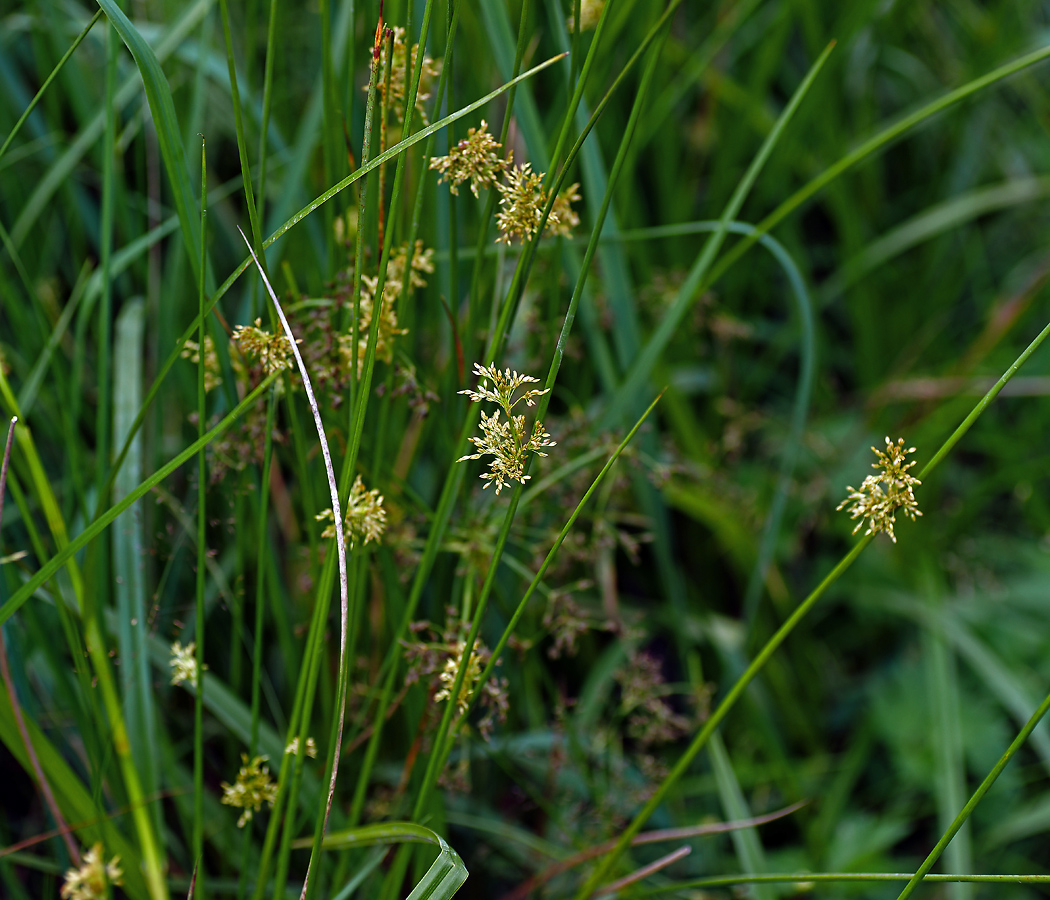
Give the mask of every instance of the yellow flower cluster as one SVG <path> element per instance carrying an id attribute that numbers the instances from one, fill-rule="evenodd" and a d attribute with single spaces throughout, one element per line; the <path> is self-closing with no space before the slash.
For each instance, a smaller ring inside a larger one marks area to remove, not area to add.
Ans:
<path id="1" fill-rule="evenodd" d="M 509 160 L 502 159 L 496 152 L 503 146 L 488 133 L 486 120 L 482 120 L 479 128 L 469 128 L 467 137 L 459 141 L 455 147 L 451 148 L 448 156 L 433 158 L 429 167 L 440 172 L 439 181 L 448 180 L 451 194 L 458 195 L 458 185 L 470 178 L 470 188 L 475 197 L 479 197 L 479 189 L 493 187 L 509 165 Z"/>
<path id="2" fill-rule="evenodd" d="M 904 439 L 900 438 L 895 445 L 887 436 L 885 440 L 886 448 L 885 453 L 872 446 L 878 460 L 872 465 L 880 474 L 867 476 L 859 489 L 848 486 L 849 495 L 837 506 L 838 511 L 848 506 L 851 519 L 861 519 L 853 531 L 854 535 L 867 523 L 866 535 L 884 531 L 896 543 L 894 528 L 896 511 L 900 510 L 912 520 L 922 515 L 912 489 L 922 483 L 908 472 L 915 462 L 905 462 L 907 454 L 915 452 L 915 447 L 904 450 Z"/>
<path id="3" fill-rule="evenodd" d="M 109 887 L 123 884 L 123 873 L 119 865 L 119 857 L 113 857 L 109 863 L 104 863 L 102 843 L 97 843 L 84 854 L 80 868 L 70 868 L 67 872 L 60 893 L 62 900 L 103 900 L 110 895 Z"/>
<path id="4" fill-rule="evenodd" d="M 265 372 L 269 374 L 291 366 L 293 359 L 292 344 L 284 334 L 275 335 L 261 329 L 261 319 L 257 318 L 252 326 L 237 325 L 231 337 L 244 355 L 258 358 Z"/>
<path id="5" fill-rule="evenodd" d="M 195 642 L 191 642 L 184 648 L 178 640 L 171 645 L 171 657 L 169 663 L 174 671 L 170 683 L 175 686 L 188 681 L 195 690 L 198 682 L 198 669 L 195 654 L 196 647 Z"/>
<path id="6" fill-rule="evenodd" d="M 205 391 L 209 392 L 223 382 L 220 373 L 220 366 L 214 343 L 211 337 L 206 335 L 204 341 L 205 345 L 204 356 L 204 372 Z M 200 362 L 199 343 L 187 340 L 184 345 L 180 355 L 195 364 Z"/>
<path id="7" fill-rule="evenodd" d="M 386 279 L 384 284 L 376 346 L 376 358 L 387 363 L 392 362 L 394 341 L 397 336 L 407 334 L 407 329 L 399 328 L 395 302 L 401 294 L 408 257 L 408 245 L 404 244 L 392 254 L 388 263 Z M 362 375 L 369 334 L 375 307 L 375 294 L 378 287 L 378 277 L 363 275 L 358 332 L 358 378 Z M 433 249 L 424 249 L 422 241 L 417 239 L 414 247 L 408 284 L 409 292 L 427 286 L 425 275 L 434 273 Z M 340 334 L 337 339 L 341 364 L 349 372 L 352 365 L 353 339 L 351 334 Z"/>
<path id="8" fill-rule="evenodd" d="M 473 402 L 488 401 L 498 403 L 508 420 L 501 422 L 499 409 L 489 417 L 482 412 L 480 425 L 483 435 L 469 438 L 479 452 L 462 457 L 456 461 L 475 460 L 486 454 L 495 457 L 490 462 L 490 471 L 479 476 L 487 482 L 485 489 L 495 482 L 497 495 L 509 481 L 517 481 L 523 484 L 532 476 L 524 475 L 524 467 L 530 452 L 542 456 L 546 456 L 541 447 L 556 446 L 540 421 L 535 421 L 530 435 L 526 427 L 524 415 L 513 416 L 512 411 L 517 402 L 525 401 L 527 406 L 532 406 L 536 397 L 544 395 L 548 390 L 529 389 L 515 398 L 515 393 L 523 386 L 530 383 L 539 383 L 537 379 L 508 369 L 502 372 L 494 366 L 485 367 L 477 363 L 473 371 L 482 378 L 476 391 L 467 389 L 458 393 L 468 395 Z"/>
<path id="9" fill-rule="evenodd" d="M 383 497 L 376 488 L 370 491 L 365 489 L 360 475 L 358 475 L 351 489 L 346 508 L 344 520 L 344 541 L 351 549 L 359 539 L 366 544 L 371 541 L 379 542 L 386 527 L 387 516 L 383 506 Z M 333 509 L 328 508 L 314 518 L 318 521 L 330 522 L 322 532 L 322 537 L 327 539 L 336 538 Z"/>
<path id="10" fill-rule="evenodd" d="M 385 98 L 388 107 L 394 114 L 399 122 L 403 120 L 403 108 L 405 100 L 406 65 L 406 56 L 408 61 L 409 71 L 414 74 L 419 48 L 418 44 L 414 44 L 409 55 L 407 51 L 405 29 L 401 27 L 393 27 L 393 45 L 389 76 L 390 94 Z M 424 55 L 415 103 L 415 108 L 425 125 L 429 123 L 424 104 L 431 96 L 430 85 L 440 74 L 441 62 Z M 386 57 L 385 52 L 382 57 L 383 61 L 378 76 L 377 88 L 381 96 L 385 94 L 387 82 Z"/>
<path id="11" fill-rule="evenodd" d="M 514 168 L 512 153 L 502 160 L 497 151 L 503 147 L 487 131 L 487 124 L 483 119 L 479 129 L 470 128 L 467 137 L 450 150 L 449 155 L 432 159 L 429 167 L 440 172 L 439 181 L 448 180 L 452 194 L 458 194 L 458 185 L 469 179 L 472 193 L 478 198 L 480 188 L 495 187 L 501 195 L 497 223 L 500 233 L 496 242 L 526 241 L 533 238 L 539 232 L 543 209 L 549 200 L 549 192 L 543 188 L 544 173 L 533 173 L 530 163 Z M 573 228 L 579 224 L 579 216 L 573 210 L 571 204 L 580 200 L 579 183 L 574 183 L 561 191 L 555 199 L 545 225 L 552 236 L 570 236 Z"/>
<path id="12" fill-rule="evenodd" d="M 242 764 L 236 780 L 232 785 L 222 781 L 221 786 L 224 792 L 221 802 L 244 810 L 237 823 L 239 829 L 249 822 L 266 802 L 272 809 L 277 795 L 277 785 L 271 777 L 268 766 L 264 765 L 267 760 L 267 756 L 256 756 L 249 762 L 248 754 L 242 754 Z"/>
<path id="13" fill-rule="evenodd" d="M 471 654 L 460 690 L 456 702 L 458 715 L 463 715 L 466 711 L 474 691 L 475 686 L 482 673 L 481 657 L 476 646 Z M 436 702 L 451 699 L 451 693 L 456 677 L 457 672 L 462 662 L 465 644 L 462 640 L 455 645 L 455 652 L 446 660 L 443 670 L 438 677 L 443 686 L 435 696 Z"/>

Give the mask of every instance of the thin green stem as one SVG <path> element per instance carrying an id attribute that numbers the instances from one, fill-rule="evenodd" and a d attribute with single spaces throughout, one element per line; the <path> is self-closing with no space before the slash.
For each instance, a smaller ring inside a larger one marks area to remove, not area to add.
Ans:
<path id="1" fill-rule="evenodd" d="M 595 870 L 576 896 L 576 900 L 587 900 L 595 891 L 641 828 L 666 797 L 673 786 L 685 772 L 699 751 L 773 653 L 832 584 L 848 569 L 875 536 L 869 532 L 854 546 L 800 605 L 769 640 L 726 695 L 687 749 L 623 834 L 616 847 Z M 974 408 L 959 427 L 944 443 L 920 473 L 925 476 L 939 463 L 984 410 L 994 395 L 990 391 Z M 999 391 L 1050 333 L 1049 323 L 1006 371 L 997 384 Z M 1003 767 L 1016 748 L 1012 745 L 1000 763 Z M 1036 717 L 1022 732 L 1025 738 L 1038 721 Z M 1046 710 L 1042 705 L 1036 715 L 1040 718 Z M 1001 768 L 992 772 L 996 778 Z M 957 821 L 960 827 L 965 817 Z"/>
<path id="2" fill-rule="evenodd" d="M 265 270 L 265 258 L 261 248 L 263 234 L 261 221 L 257 211 L 251 177 L 250 166 L 247 153 L 247 142 L 245 136 L 228 8 L 228 0 L 219 0 L 227 57 L 227 65 L 230 82 L 231 100 L 233 107 L 235 128 L 244 192 L 254 244 Z"/>
<path id="3" fill-rule="evenodd" d="M 2 158 L 16 136 L 54 80 L 103 14 L 101 7 L 95 13 L 84 28 L 79 34 L 70 47 L 51 71 L 22 114 L 12 128 L 4 142 L 0 147 L 0 158 Z"/>
<path id="4" fill-rule="evenodd" d="M 629 899 L 655 896 L 666 893 L 751 884 L 792 884 L 801 889 L 809 885 L 831 883 L 870 883 L 906 881 L 913 877 L 908 873 L 821 873 L 799 872 L 791 874 L 737 875 L 719 876 L 648 887 L 642 892 L 624 894 Z M 1050 883 L 1050 875 L 1006 874 L 932 874 L 925 877 L 926 881 L 940 883 L 1040 884 Z"/>
<path id="5" fill-rule="evenodd" d="M 705 275 L 694 277 L 700 262 L 689 275 L 673 307 L 673 316 L 670 311 L 637 358 L 621 387 L 615 406 L 628 399 L 650 373 L 694 298 L 700 297 L 765 234 L 839 176 L 878 152 L 930 118 L 987 87 L 1050 57 L 1050 45 L 1022 57 L 968 83 L 935 100 L 878 133 L 842 158 L 793 194 L 757 225 L 754 233 L 733 246 Z"/>
<path id="6" fill-rule="evenodd" d="M 76 537 L 67 543 L 18 589 L 0 609 L 0 625 L 5 622 L 45 583 L 80 550 L 92 541 L 114 521 L 118 516 L 198 453 L 200 449 L 225 432 L 256 400 L 275 378 L 276 374 L 269 376 L 251 392 L 219 423 L 151 475 L 118 502 L 101 514 Z"/>
<path id="7" fill-rule="evenodd" d="M 1048 694 L 970 798 L 899 895 L 897 900 L 905 900 L 925 878 L 944 850 L 962 827 L 978 804 L 1016 753 L 1023 745 L 1050 708 L 1050 694 Z"/>
<path id="8" fill-rule="evenodd" d="M 207 555 L 206 532 L 206 450 L 202 444 L 198 457 L 197 567 L 196 576 L 196 656 L 197 688 L 194 693 L 194 802 L 193 855 L 197 872 L 198 890 L 205 891 L 205 873 L 203 855 L 204 812 L 203 747 L 203 718 L 205 627 L 205 578 Z M 199 316 L 197 386 L 198 443 L 204 438 L 207 413 L 205 383 L 206 354 L 205 279 L 207 196 L 207 173 L 205 139 L 201 137 L 201 204 L 199 302 Z"/>

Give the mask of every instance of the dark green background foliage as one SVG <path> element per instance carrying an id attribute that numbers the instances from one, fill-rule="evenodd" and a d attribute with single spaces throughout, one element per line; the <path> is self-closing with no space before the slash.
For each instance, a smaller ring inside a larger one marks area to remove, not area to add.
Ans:
<path id="1" fill-rule="evenodd" d="M 456 197 L 425 168 L 421 142 L 367 181 L 364 218 L 356 181 L 272 244 L 267 267 L 308 359 L 337 473 L 352 442 L 348 376 L 327 344 L 352 321 L 354 248 L 360 225 L 363 275 L 375 275 L 381 258 L 379 196 L 395 249 L 415 235 L 435 253 L 426 286 L 400 299 L 393 362 L 375 359 L 355 472 L 385 496 L 387 535 L 354 550 L 347 728 L 329 829 L 412 816 L 445 837 L 471 871 L 461 897 L 499 897 L 572 854 L 619 836 L 762 645 L 858 538 L 838 502 L 871 471 L 870 445 L 903 435 L 921 466 L 1049 319 L 1050 70 L 1040 62 L 924 120 L 830 181 L 730 266 L 743 229 L 733 226 L 698 291 L 687 278 L 745 172 L 830 40 L 838 42 L 773 147 L 736 219 L 754 226 L 870 137 L 942 95 L 1050 43 L 1050 8 L 1039 2 L 685 0 L 659 50 L 543 424 L 558 444 L 535 463 L 501 557 L 497 538 L 514 491 L 483 491 L 478 462 L 455 464 L 473 385 L 523 248 L 504 244 L 465 183 Z M 77 554 L 83 585 L 64 568 L 13 613 L 2 605 L 94 518 L 197 439 L 197 366 L 180 358 L 164 378 L 110 497 L 99 493 L 145 394 L 196 314 L 201 139 L 206 138 L 208 295 L 243 261 L 249 223 L 219 3 L 142 0 L 121 7 L 158 57 L 172 104 L 166 121 L 126 45 L 99 20 L 0 159 L 0 343 L 5 417 L 17 403 L 34 445 L 16 441 L 0 545 L 0 617 L 17 700 L 41 741 L 66 823 L 96 820 L 75 837 L 122 856 L 128 896 L 147 897 L 141 829 L 152 827 L 171 892 L 184 896 L 194 866 L 194 695 L 169 683 L 168 645 L 195 639 L 198 472 L 189 460 Z M 638 847 L 618 862 L 608 881 L 687 844 L 693 852 L 633 890 L 740 872 L 913 872 L 1037 705 L 1050 684 L 1050 355 L 1038 352 L 916 493 L 923 516 L 875 539 L 772 658 L 645 828 L 693 825 L 802 807 L 762 827 Z M 201 727 L 204 843 L 199 896 L 254 891 L 270 815 L 264 808 L 243 833 L 220 797 L 250 746 L 256 637 L 263 671 L 253 713 L 275 775 L 314 633 L 322 643 L 307 727 L 320 748 L 284 821 L 289 839 L 314 835 L 339 683 L 339 605 L 310 628 L 333 548 L 315 518 L 331 501 L 299 376 L 278 381 L 270 490 L 261 491 L 268 392 L 207 451 L 204 613 L 208 674 Z M 264 182 L 259 154 L 270 4 L 241 0 L 228 9 L 247 153 L 264 237 L 360 164 L 376 2 L 278 4 Z M 540 241 L 509 334 L 494 362 L 544 379 L 649 56 L 628 69 L 564 180 L 581 183 L 575 236 Z M 554 169 L 661 14 L 663 0 L 612 0 L 566 146 L 556 146 L 594 31 L 580 34 L 578 51 L 519 84 L 506 145 L 539 173 Z M 562 525 L 638 415 L 666 384 L 665 396 L 584 510 L 516 628 L 493 683 L 507 714 L 486 740 L 476 712 L 456 742 L 438 790 L 423 785 L 444 710 L 439 675 L 472 621 L 494 555 L 499 560 L 478 640 L 493 648 Z M 1050 729 L 1040 725 L 938 863 L 940 872 L 1041 874 L 1050 866 Z M 449 67 L 447 3 L 434 3 L 426 52 L 446 60 L 447 96 L 422 103 L 431 123 L 500 87 L 512 76 L 521 0 L 485 0 L 460 6 Z M 5 137 L 95 9 L 53 0 L 29 0 L 0 12 L 0 136 Z M 0 847 L 31 839 L 57 826 L 34 785 L 6 690 L 0 698 Z M 315 868 L 319 896 L 385 896 L 406 895 L 434 856 L 424 847 L 405 869 L 367 848 L 325 852 Z M 271 312 L 258 275 L 249 270 L 221 298 L 209 320 L 224 383 L 207 395 L 205 422 L 216 424 L 263 375 L 233 371 L 227 332 Z M 56 897 L 70 853 L 55 837 L 0 855 L 0 894 Z M 523 71 L 573 45 L 567 0 L 535 0 L 522 23 Z M 88 647 L 90 620 L 100 623 L 142 788 L 130 789 Z M 435 135 L 435 157 L 485 120 L 499 138 L 506 92 Z M 620 387 L 685 286 L 683 314 L 633 393 Z M 925 885 L 928 897 L 1042 897 L 1043 885 Z M 365 759 L 387 654 L 398 664 L 374 760 Z M 810 887 L 814 897 L 895 897 L 901 885 L 862 883 Z M 407 634 L 397 632 L 434 528 L 437 552 Z M 387 0 L 384 20 L 418 36 L 426 3 Z M 573 896 L 593 862 L 547 880 L 540 896 Z M 275 850 L 286 871 L 289 896 L 298 896 L 307 850 Z M 435 524 L 449 474 L 464 478 L 446 529 Z M 401 140 L 401 122 L 391 109 L 385 143 L 374 128 L 371 156 Z M 742 888 L 761 900 L 806 890 L 790 884 Z M 678 888 L 677 897 L 731 896 L 724 888 Z M 126 811 L 145 796 L 146 823 Z M 107 102 L 107 46 L 116 77 Z M 105 153 L 108 107 L 115 150 Z"/>

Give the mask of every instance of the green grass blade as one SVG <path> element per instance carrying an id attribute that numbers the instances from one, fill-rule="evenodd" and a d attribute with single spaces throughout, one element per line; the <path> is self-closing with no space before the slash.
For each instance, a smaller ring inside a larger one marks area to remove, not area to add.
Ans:
<path id="1" fill-rule="evenodd" d="M 721 219 L 722 227 L 709 238 L 679 291 L 672 305 L 634 362 L 617 395 L 610 405 L 606 420 L 611 421 L 627 413 L 634 403 L 634 396 L 648 377 L 671 338 L 679 327 L 700 286 L 711 267 L 728 231 L 728 223 L 735 219 L 755 182 L 796 111 L 815 81 L 835 45 L 831 42 L 810 69 L 786 106 L 725 207 Z"/>
<path id="2" fill-rule="evenodd" d="M 865 276 L 922 243 L 962 226 L 990 213 L 1045 199 L 1050 193 L 1050 177 L 1014 178 L 1003 183 L 979 188 L 944 201 L 908 219 L 865 247 L 861 253 L 847 261 L 821 285 L 819 294 L 821 306 L 832 302 Z"/>
<path id="3" fill-rule="evenodd" d="M 2 158 L 28 118 L 61 70 L 101 17 L 103 11 L 99 8 L 88 22 L 63 56 L 51 71 L 27 107 L 12 128 L 4 142 L 0 147 L 0 158 Z"/>
<path id="4" fill-rule="evenodd" d="M 231 102 L 233 106 L 235 128 L 243 188 L 253 240 L 262 264 L 265 266 L 265 257 L 260 251 L 263 234 L 260 218 L 257 212 L 248 157 L 247 141 L 245 136 L 232 39 L 227 0 L 219 0 L 226 51 L 231 94 Z"/>
<path id="5" fill-rule="evenodd" d="M 445 843 L 439 834 L 424 826 L 410 822 L 385 822 L 334 831 L 325 836 L 322 846 L 327 850 L 343 850 L 366 846 L 408 843 L 424 843 L 440 847 Z M 293 847 L 300 849 L 308 849 L 312 843 L 311 838 L 294 841 Z"/>
<path id="6" fill-rule="evenodd" d="M 732 875 L 711 877 L 650 887 L 643 893 L 630 893 L 623 896 L 633 899 L 669 893 L 739 885 L 782 884 L 790 887 L 797 892 L 809 890 L 812 885 L 841 883 L 846 884 L 878 883 L 907 881 L 914 876 L 908 873 L 864 872 L 829 873 L 796 872 L 789 874 L 751 875 Z M 1050 875 L 1008 874 L 971 875 L 947 873 L 926 875 L 925 881 L 935 883 L 1014 884 L 1050 884 Z"/>
<path id="7" fill-rule="evenodd" d="M 272 382 L 275 376 L 269 376 L 220 422 L 201 439 L 190 445 L 150 476 L 124 498 L 99 516 L 77 536 L 41 567 L 0 609 L 0 625 L 4 622 L 83 547 L 88 544 L 124 511 L 196 454 L 212 440 L 223 433 L 247 410 Z"/>
<path id="8" fill-rule="evenodd" d="M 944 833 L 933 849 L 899 895 L 897 900 L 906 900 L 921 883 L 949 844 L 962 828 L 975 808 L 1013 757 L 1022 746 L 1043 717 L 1050 708 L 1050 694 L 1048 694 L 1016 737 Z"/>
<path id="9" fill-rule="evenodd" d="M 468 872 L 457 853 L 442 840 L 439 856 L 409 894 L 407 900 L 449 900 L 468 878 Z"/>
<path id="10" fill-rule="evenodd" d="M 929 629 L 924 632 L 923 653 L 925 659 L 930 720 L 929 729 L 936 760 L 934 789 L 939 825 L 942 829 L 950 826 L 956 812 L 965 802 L 966 783 L 964 749 L 961 730 L 961 704 L 955 657 L 941 634 Z M 965 823 L 946 850 L 946 864 L 952 871 L 967 874 L 973 871 L 971 829 Z M 921 575 L 927 605 L 943 606 L 944 600 L 937 581 L 939 576 L 928 561 Z M 970 885 L 960 884 L 948 889 L 948 896 L 955 900 L 968 900 L 974 895 Z"/>
<path id="11" fill-rule="evenodd" d="M 168 176 L 187 252 L 195 273 L 199 265 L 198 250 L 200 244 L 199 223 L 193 212 L 196 205 L 183 151 L 180 132 L 169 85 L 163 73 L 157 55 L 114 0 L 96 0 L 133 55 L 140 74 L 152 115 L 161 154 Z"/>
<path id="12" fill-rule="evenodd" d="M 132 755 L 146 795 L 153 796 L 161 785 L 158 771 L 157 724 L 145 641 L 150 610 L 147 595 L 143 563 L 146 543 L 143 531 L 143 510 L 140 502 L 131 505 L 114 524 L 113 545 L 118 647 L 121 661 L 120 682 Z M 138 299 L 125 304 L 115 324 L 113 382 L 114 411 L 113 422 L 114 442 L 122 441 L 140 405 L 143 375 L 143 350 L 146 322 L 145 301 Z M 114 501 L 121 501 L 142 479 L 142 443 L 139 439 L 133 446 L 129 461 L 114 484 Z M 159 811 L 153 806 L 154 830 L 161 835 Z"/>
<path id="13" fill-rule="evenodd" d="M 194 693 L 194 738 L 193 771 L 194 796 L 192 844 L 194 863 L 194 883 L 199 879 L 202 887 L 206 884 L 206 870 L 204 866 L 204 757 L 203 734 L 204 685 L 201 676 L 205 669 L 205 579 L 207 555 L 206 530 L 206 451 L 203 445 L 198 454 L 197 481 L 197 527 L 196 596 L 195 661 L 199 687 Z M 203 440 L 207 413 L 205 377 L 206 359 L 206 318 L 204 314 L 205 297 L 207 190 L 206 141 L 201 137 L 201 202 L 198 268 L 198 313 L 199 317 L 197 383 L 197 427 L 198 441 Z M 237 99 L 231 49 L 230 56 L 230 71 L 235 103 Z M 243 146 L 239 110 L 237 103 L 238 143 Z M 224 27 L 228 25 L 225 0 L 222 0 Z M 250 181 L 245 177 L 246 192 L 250 199 Z"/>
<path id="14" fill-rule="evenodd" d="M 752 815 L 741 789 L 720 733 L 716 731 L 711 736 L 708 743 L 708 749 L 720 798 L 727 820 L 733 821 L 750 819 Z M 750 827 L 733 831 L 731 837 L 738 857 L 743 867 L 750 874 L 765 874 L 769 870 L 756 827 Z M 754 896 L 759 900 L 771 900 L 775 895 L 769 888 L 755 885 Z"/>

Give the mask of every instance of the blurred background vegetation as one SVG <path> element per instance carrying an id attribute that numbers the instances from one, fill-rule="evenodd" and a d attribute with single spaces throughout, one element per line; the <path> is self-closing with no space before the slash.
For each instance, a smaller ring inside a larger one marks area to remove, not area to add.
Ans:
<path id="1" fill-rule="evenodd" d="M 1045 63 L 989 87 L 921 124 L 836 179 L 772 230 L 778 246 L 757 246 L 695 297 L 645 382 L 644 401 L 669 390 L 577 524 L 522 620 L 500 669 L 493 734 L 465 733 L 425 814 L 472 872 L 461 897 L 501 897 L 571 854 L 617 836 L 763 642 L 856 540 L 838 502 L 870 472 L 870 446 L 903 435 L 922 464 L 1048 320 L 1050 104 Z M 1039 702 L 1050 683 L 1050 355 L 1039 351 L 917 494 L 924 517 L 876 540 L 774 657 L 648 827 L 735 820 L 805 804 L 769 825 L 634 850 L 621 875 L 685 843 L 693 852 L 646 883 L 664 885 L 734 872 L 913 871 Z M 941 95 L 1050 42 L 1050 8 L 1039 2 L 719 0 L 683 3 L 672 19 L 620 178 L 545 424 L 559 445 L 533 467 L 480 637 L 492 648 L 562 523 L 639 412 L 617 388 L 672 304 L 725 205 L 789 99 L 830 40 L 837 45 L 774 149 L 737 218 L 753 225 L 870 136 Z M 0 407 L 30 428 L 42 472 L 16 443 L 0 548 L 0 604 L 92 520 L 110 461 L 161 366 L 197 313 L 196 275 L 175 215 L 172 185 L 136 63 L 102 18 L 70 59 L 0 161 L 0 353 L 7 386 Z M 435 255 L 424 285 L 397 307 L 403 328 L 391 362 L 377 361 L 359 460 L 365 483 L 385 495 L 389 531 L 359 555 L 360 613 L 352 666 L 346 751 L 330 827 L 346 825 L 365 752 L 381 662 L 391 645 L 470 403 L 460 395 L 489 335 L 489 306 L 510 284 L 520 246 L 477 241 L 486 195 L 453 194 L 423 167 L 421 145 L 409 150 L 393 245 L 408 242 L 416 184 L 425 181 L 418 237 Z M 257 582 L 266 574 L 260 718 L 275 742 L 286 732 L 326 549 L 315 515 L 330 503 L 306 405 L 290 380 L 277 406 L 269 515 L 258 528 L 266 398 L 208 450 L 207 666 L 216 691 L 204 714 L 205 892 L 236 894 L 253 875 L 268 819 L 264 809 L 242 835 L 220 797 L 246 749 Z M 188 462 L 80 556 L 102 619 L 173 892 L 186 892 L 192 868 L 193 695 L 169 684 L 168 645 L 193 640 L 197 474 Z M 377 2 L 362 0 L 279 7 L 264 182 L 259 159 L 269 5 L 251 0 L 229 6 L 246 143 L 265 235 L 358 166 Z M 471 462 L 397 675 L 395 704 L 363 788 L 363 822 L 407 818 L 440 713 L 437 676 L 485 577 L 508 498 L 484 491 Z M 135 835 L 106 717 L 75 639 L 83 598 L 61 574 L 1 626 L 19 703 L 83 789 L 85 807 L 110 820 L 76 839 L 122 841 L 125 871 L 137 869 Z M 134 0 L 123 9 L 157 54 L 174 101 L 186 179 L 199 188 L 200 138 L 208 156 L 207 254 L 217 284 L 246 256 L 236 225 L 249 232 L 219 4 Z M 312 214 L 270 248 L 267 266 L 312 364 L 337 468 L 350 437 L 339 375 L 321 374 L 363 227 L 366 276 L 378 263 L 376 205 L 360 223 L 355 185 Z M 543 239 L 500 365 L 543 377 L 642 75 L 638 65 L 614 95 L 569 173 L 582 194 L 575 237 Z M 1046 873 L 1050 860 L 1050 730 L 1041 725 L 942 859 L 945 872 Z M 55 896 L 71 857 L 60 838 L 14 847 L 57 826 L 33 782 L 5 699 L 0 750 L 0 892 L 13 898 Z M 431 122 L 479 98 L 511 77 L 521 2 L 462 3 L 449 64 L 446 3 L 435 3 L 426 53 L 447 65 L 447 97 L 421 104 Z M 28 0 L 0 12 L 0 135 L 6 135 L 95 10 L 68 0 Z M 164 381 L 114 490 L 116 500 L 196 439 L 196 366 L 180 359 Z M 545 172 L 592 32 L 582 33 L 579 51 L 519 85 L 506 146 Z M 222 299 L 210 321 L 224 383 L 208 394 L 208 421 L 218 421 L 261 376 L 231 369 L 227 331 L 268 314 L 258 276 L 249 271 Z M 612 0 L 574 135 L 665 7 L 653 0 Z M 312 729 L 322 754 L 308 765 L 292 836 L 312 835 L 336 684 L 338 613 L 332 605 Z M 544 0 L 526 16 L 524 69 L 572 46 L 571 2 Z M 320 896 L 377 895 L 386 864 L 355 850 L 327 855 Z M 742 887 L 752 895 L 897 896 L 893 885 Z M 437 156 L 485 119 L 498 137 L 506 94 L 436 135 Z M 934 885 L 926 897 L 1040 897 L 1041 886 Z M 425 3 L 387 0 L 384 19 L 417 37 Z M 111 300 L 101 278 L 105 180 L 112 178 Z M 115 56 L 113 158 L 104 155 L 107 47 Z M 587 865 L 551 877 L 536 896 L 572 896 Z M 127 609 L 146 612 L 140 638 L 125 632 Z M 290 892 L 306 870 L 306 851 L 292 852 Z M 679 888 L 678 896 L 728 896 L 730 889 Z M 128 876 L 128 896 L 147 896 L 141 877 Z M 376 189 L 390 203 L 393 163 Z M 386 148 L 401 137 L 393 112 Z M 487 254 L 473 282 L 475 245 Z"/>

